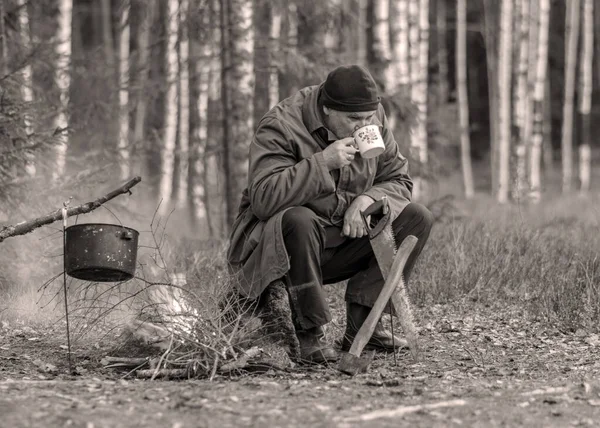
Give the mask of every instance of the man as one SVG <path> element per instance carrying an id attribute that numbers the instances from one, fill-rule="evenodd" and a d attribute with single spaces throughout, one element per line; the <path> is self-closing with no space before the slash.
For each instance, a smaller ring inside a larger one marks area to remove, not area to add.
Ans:
<path id="1" fill-rule="evenodd" d="M 347 312 L 346 329 L 341 348 L 346 352 L 378 296 L 384 282 L 359 213 L 377 200 L 387 196 L 393 219 L 393 228 L 398 244 L 409 234 L 420 239 L 406 266 L 404 274 L 406 280 L 428 237 L 433 220 L 430 212 L 423 206 L 410 202 L 413 183 L 408 174 L 407 159 L 401 154 L 387 123 L 375 82 L 365 67 L 350 65 L 333 69 L 322 84 L 305 88 L 279 103 L 262 118 L 250 145 L 248 187 L 243 193 L 238 217 L 233 226 L 227 260 L 239 275 L 239 293 L 248 298 L 256 300 L 271 282 L 283 279 L 288 291 L 293 320 L 300 346 L 301 360 L 313 363 L 324 363 L 337 359 L 337 352 L 325 339 L 322 327 L 331 320 L 323 285 L 349 279 L 345 296 Z M 360 155 L 351 136 L 354 130 L 368 124 L 378 124 L 385 144 L 385 151 L 376 158 L 364 159 Z M 380 322 L 368 345 L 389 351 L 404 342 L 388 333 Z"/>

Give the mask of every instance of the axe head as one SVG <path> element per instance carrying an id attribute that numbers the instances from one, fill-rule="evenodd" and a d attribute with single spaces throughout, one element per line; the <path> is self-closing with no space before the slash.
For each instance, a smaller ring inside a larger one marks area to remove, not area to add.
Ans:
<path id="1" fill-rule="evenodd" d="M 366 372 L 372 361 L 374 357 L 375 352 L 376 351 L 372 350 L 367 352 L 361 356 L 357 356 L 350 353 L 342 353 L 338 365 L 338 369 L 342 372 L 347 374 L 351 376 L 361 373 Z"/>

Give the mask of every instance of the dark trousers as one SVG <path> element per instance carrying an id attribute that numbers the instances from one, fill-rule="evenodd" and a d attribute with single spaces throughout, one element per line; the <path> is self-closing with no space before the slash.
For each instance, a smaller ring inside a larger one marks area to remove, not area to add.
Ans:
<path id="1" fill-rule="evenodd" d="M 295 327 L 301 330 L 321 326 L 332 320 L 323 285 L 338 282 L 349 279 L 344 300 L 350 303 L 357 303 L 369 307 L 373 306 L 383 286 L 384 282 L 368 238 L 364 237 L 356 239 L 340 239 L 341 228 L 330 227 L 324 228 L 313 211 L 305 207 L 294 207 L 284 214 L 282 224 L 284 240 L 290 260 L 291 267 L 285 279 L 288 288 Z M 407 236 L 412 235 L 418 238 L 418 242 L 407 262 L 404 271 L 404 277 L 407 282 L 415 262 L 427 241 L 433 221 L 432 215 L 426 207 L 411 202 L 391 224 L 398 246 Z"/>

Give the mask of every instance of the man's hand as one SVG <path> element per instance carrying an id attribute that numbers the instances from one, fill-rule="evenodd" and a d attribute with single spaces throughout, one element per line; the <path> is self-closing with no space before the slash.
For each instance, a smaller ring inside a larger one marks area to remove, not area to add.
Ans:
<path id="1" fill-rule="evenodd" d="M 366 235 L 366 231 L 361 217 L 360 212 L 363 211 L 373 203 L 374 199 L 366 195 L 360 195 L 352 202 L 346 211 L 344 217 L 344 225 L 342 231 L 342 235 L 352 238 L 360 238 Z"/>
<path id="2" fill-rule="evenodd" d="M 355 142 L 352 137 L 348 137 L 336 141 L 331 144 L 325 149 L 323 151 L 323 156 L 329 170 L 334 170 L 349 165 L 354 159 L 355 155 L 358 150 L 355 146 Z"/>

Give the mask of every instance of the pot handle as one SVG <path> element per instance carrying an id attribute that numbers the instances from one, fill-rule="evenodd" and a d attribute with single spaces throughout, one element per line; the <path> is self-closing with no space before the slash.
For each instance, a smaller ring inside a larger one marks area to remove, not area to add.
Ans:
<path id="1" fill-rule="evenodd" d="M 118 232 L 116 234 L 120 239 L 127 240 L 132 240 L 133 238 L 133 234 L 132 232 L 127 230 L 122 230 L 124 231 Z"/>

